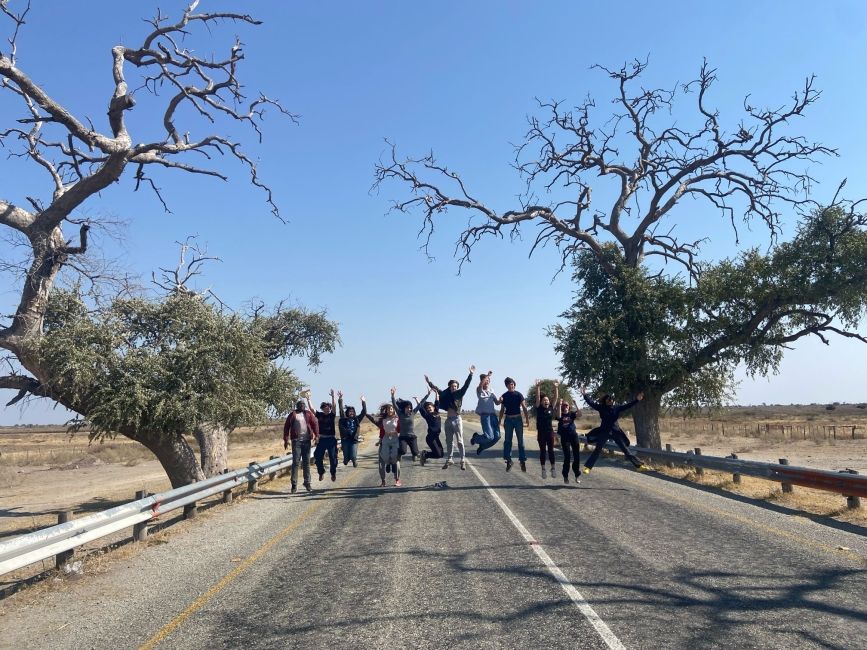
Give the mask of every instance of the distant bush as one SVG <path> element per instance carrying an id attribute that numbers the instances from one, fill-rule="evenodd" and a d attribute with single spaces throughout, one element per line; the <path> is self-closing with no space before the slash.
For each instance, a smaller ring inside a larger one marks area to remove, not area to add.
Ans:
<path id="1" fill-rule="evenodd" d="M 837 406 L 834 404 L 829 404 L 825 406 L 825 410 L 831 411 L 836 410 Z"/>
<path id="2" fill-rule="evenodd" d="M 867 404 L 863 403 L 862 404 L 858 404 L 857 407 L 859 409 L 863 409 L 867 408 Z"/>

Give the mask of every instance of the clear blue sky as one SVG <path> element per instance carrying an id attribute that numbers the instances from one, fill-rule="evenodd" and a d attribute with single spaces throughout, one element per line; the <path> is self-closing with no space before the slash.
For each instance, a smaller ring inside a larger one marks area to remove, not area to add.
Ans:
<path id="1" fill-rule="evenodd" d="M 552 249 L 527 257 L 534 230 L 528 228 L 524 241 L 484 241 L 460 277 L 451 250 L 467 215 L 456 212 L 441 220 L 433 242 L 434 262 L 419 252 L 418 219 L 386 214 L 390 199 L 405 195 L 399 186 L 371 194 L 374 167 L 389 137 L 404 154 L 422 154 L 430 149 L 467 179 L 474 193 L 498 209 L 508 209 L 523 185 L 508 163 L 526 128 L 525 115 L 536 112 L 534 97 L 577 103 L 589 93 L 603 106 L 614 89 L 591 65 L 617 66 L 633 58 L 651 57 L 646 84 L 670 86 L 694 78 L 704 56 L 719 70 L 711 101 L 735 124 L 746 93 L 756 105 L 781 105 L 814 73 L 823 98 L 793 128 L 807 137 L 839 149 L 840 157 L 809 168 L 821 182 L 815 197 L 829 198 L 841 179 L 848 176 L 850 196 L 867 196 L 867 129 L 863 128 L 867 93 L 867 5 L 861 2 L 594 3 L 584 2 L 340 2 L 286 3 L 244 2 L 245 9 L 265 22 L 260 28 L 229 28 L 246 42 L 247 59 L 241 73 L 251 93 L 261 89 L 302 116 L 298 127 L 272 114 L 262 146 L 248 146 L 289 222 L 285 225 L 270 216 L 260 194 L 248 185 L 242 169 L 231 168 L 230 183 L 161 172 L 157 178 L 174 213 L 167 216 L 149 193 L 133 194 L 129 177 L 86 205 L 83 214 L 127 219 L 124 244 L 98 238 L 95 244 L 138 274 L 175 263 L 177 241 L 193 233 L 224 261 L 210 268 L 206 281 L 228 304 L 238 306 L 255 296 L 272 303 L 284 297 L 312 308 L 324 308 L 340 324 L 343 346 L 315 374 L 298 367 L 320 401 L 330 387 L 343 388 L 352 404 L 362 392 L 377 402 L 394 383 L 402 396 L 421 393 L 425 372 L 438 382 L 465 377 L 468 364 L 495 371 L 497 385 L 509 373 L 523 390 L 536 377 L 557 375 L 558 360 L 544 331 L 570 303 L 572 287 L 566 275 L 552 280 L 559 260 Z M 36 2 L 19 44 L 19 65 L 60 101 L 102 124 L 110 91 L 110 46 L 139 43 L 155 4 L 99 1 L 84 3 Z M 835 339 L 830 347 L 807 341 L 788 353 L 779 376 L 742 382 L 738 398 L 745 403 L 867 401 L 867 346 Z M 47 186 L 39 172 L 21 169 L 19 160 L 0 160 L 3 197 L 24 203 L 26 195 L 46 196 Z M 709 235 L 714 256 L 730 253 L 731 232 L 719 216 L 708 210 L 693 215 L 692 229 Z M 62 421 L 61 413 L 34 404 L 0 411 L 0 423 Z M 145 97 L 130 118 L 134 140 L 155 135 Z M 0 125 L 18 116 L 9 94 L 0 96 Z M 3 282 L 0 304 L 7 311 L 19 290 Z M 177 16 L 184 3 L 160 2 L 162 11 Z M 231 9 L 238 4 L 205 1 L 201 9 Z"/>

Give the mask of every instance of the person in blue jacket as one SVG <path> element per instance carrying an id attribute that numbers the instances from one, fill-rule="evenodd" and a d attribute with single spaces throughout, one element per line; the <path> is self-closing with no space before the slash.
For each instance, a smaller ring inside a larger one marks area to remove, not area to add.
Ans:
<path id="1" fill-rule="evenodd" d="M 587 394 L 586 388 L 582 386 L 581 391 L 588 406 L 599 413 L 601 420 L 600 426 L 588 433 L 587 438 L 589 442 L 595 443 L 595 448 L 585 463 L 584 473 L 588 475 L 608 441 L 613 439 L 625 456 L 637 469 L 646 469 L 642 462 L 628 449 L 629 439 L 618 424 L 618 420 L 621 414 L 631 408 L 645 397 L 643 392 L 639 392 L 634 400 L 624 404 L 616 405 L 613 396 L 607 394 L 598 402 L 593 401 Z"/>

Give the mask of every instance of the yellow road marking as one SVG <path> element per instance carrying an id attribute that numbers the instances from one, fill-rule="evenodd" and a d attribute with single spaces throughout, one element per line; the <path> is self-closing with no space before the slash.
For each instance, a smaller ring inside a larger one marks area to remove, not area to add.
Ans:
<path id="1" fill-rule="evenodd" d="M 835 555 L 845 557 L 862 565 L 867 564 L 867 558 L 855 552 L 834 547 L 830 545 L 815 541 L 809 538 L 761 523 L 747 517 L 735 514 L 712 506 L 701 504 L 691 500 L 673 496 L 669 492 L 641 484 L 641 488 L 662 496 L 666 499 L 709 512 L 753 527 L 776 536 Z M 634 484 L 639 485 L 639 483 L 633 480 Z"/>
<path id="2" fill-rule="evenodd" d="M 297 517 L 291 523 L 268 540 L 236 567 L 206 592 L 198 597 L 187 607 L 141 645 L 138 650 L 151 650 L 164 640 L 195 612 L 210 601 L 221 591 L 283 539 L 296 529 L 314 512 L 331 498 L 327 492 L 324 497 L 311 504 Z M 343 487 L 349 484 L 353 477 L 358 476 L 359 472 L 353 472 L 348 479 L 343 479 L 334 487 Z"/>

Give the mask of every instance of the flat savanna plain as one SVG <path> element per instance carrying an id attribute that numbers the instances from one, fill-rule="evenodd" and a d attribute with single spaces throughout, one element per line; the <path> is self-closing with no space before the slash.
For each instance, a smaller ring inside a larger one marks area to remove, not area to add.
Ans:
<path id="1" fill-rule="evenodd" d="M 123 438 L 89 442 L 86 433 L 68 434 L 63 427 L 22 427 L 0 428 L 0 539 L 52 525 L 60 511 L 73 510 L 76 517 L 131 500 L 137 490 L 162 491 L 170 487 L 161 466 L 143 446 Z M 705 455 L 724 456 L 735 452 L 742 459 L 775 462 L 786 457 L 791 464 L 831 470 L 854 469 L 867 475 L 867 410 L 853 405 L 839 405 L 828 411 L 824 405 L 733 407 L 706 417 L 678 417 L 670 415 L 661 420 L 662 440 L 679 452 L 699 447 Z M 687 470 L 659 468 L 661 472 L 715 489 L 732 491 L 747 497 L 776 502 L 796 510 L 867 524 L 865 511 L 847 511 L 842 496 L 797 488 L 793 494 L 782 494 L 779 484 L 747 478 L 736 487 L 729 476 L 710 471 L 699 477 Z M 281 422 L 237 430 L 230 441 L 230 467 L 236 468 L 283 453 Z M 578 429 L 585 432 L 597 424 L 596 413 L 585 408 Z M 480 428 L 473 414 L 465 416 L 465 440 Z M 526 436 L 528 449 L 536 451 L 535 430 L 531 427 Z M 535 453 L 528 464 L 529 471 L 538 471 Z M 366 423 L 363 429 L 365 436 L 376 435 L 372 426 Z M 628 416 L 621 421 L 626 430 L 632 427 Z M 500 454 L 500 444 L 488 453 Z M 423 423 L 419 420 L 416 430 L 424 431 Z"/>

